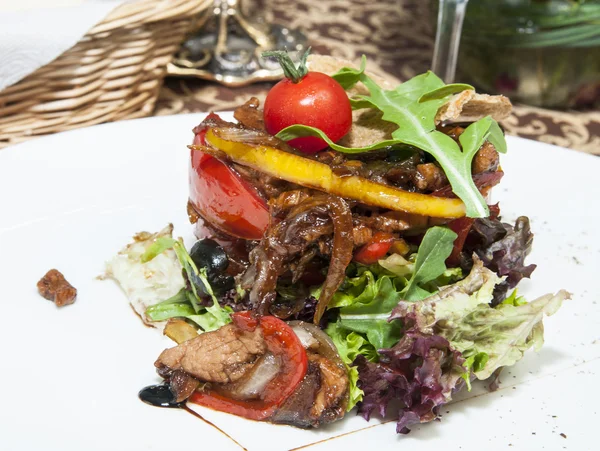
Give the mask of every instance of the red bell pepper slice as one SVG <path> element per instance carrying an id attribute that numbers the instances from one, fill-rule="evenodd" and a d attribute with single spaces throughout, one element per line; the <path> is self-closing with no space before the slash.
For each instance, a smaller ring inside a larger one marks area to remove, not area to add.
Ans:
<path id="1" fill-rule="evenodd" d="M 257 240 L 261 239 L 269 223 L 270 216 L 268 205 L 252 185 L 245 180 L 232 168 L 218 159 L 199 151 L 191 150 L 190 185 L 190 201 L 195 210 L 212 225 L 230 235 L 249 240 Z M 206 146 L 205 136 L 208 129 L 197 127 L 193 144 Z M 220 118 L 212 112 L 207 120 Z"/>
<path id="2" fill-rule="evenodd" d="M 376 262 L 387 254 L 395 240 L 394 236 L 385 232 L 376 232 L 372 237 L 370 241 L 357 250 L 354 256 L 354 261 L 366 265 L 374 264 Z"/>

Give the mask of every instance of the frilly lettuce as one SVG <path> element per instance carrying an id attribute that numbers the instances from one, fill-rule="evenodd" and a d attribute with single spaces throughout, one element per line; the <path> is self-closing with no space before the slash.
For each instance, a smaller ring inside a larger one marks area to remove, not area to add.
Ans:
<path id="1" fill-rule="evenodd" d="M 390 316 L 390 321 L 400 321 L 402 325 L 402 339 L 390 349 L 378 349 L 379 362 L 370 362 L 361 354 L 355 360 L 359 373 L 359 387 L 365 392 L 358 412 L 368 419 L 374 410 L 385 416 L 392 400 L 400 400 L 403 405 L 398 413 L 397 431 L 405 433 L 411 424 L 431 421 L 436 418 L 438 407 L 450 401 L 452 393 L 463 387 L 463 380 L 469 387 L 471 378 L 487 379 L 499 368 L 515 364 L 530 347 L 537 349 L 543 344 L 542 316 L 553 314 L 570 295 L 564 291 L 543 296 L 529 303 L 523 303 L 523 299 L 512 295 L 507 302 L 492 308 L 490 304 L 495 286 L 504 280 L 486 268 L 475 256 L 473 270 L 465 279 L 443 288 L 437 293 L 419 302 L 400 301 Z"/>
<path id="2" fill-rule="evenodd" d="M 472 378 L 487 379 L 499 368 L 515 364 L 529 348 L 539 349 L 543 342 L 542 316 L 553 314 L 570 295 L 564 291 L 547 295 L 528 303 L 514 291 L 501 305 L 493 306 L 494 289 L 506 279 L 486 268 L 476 254 L 471 272 L 463 280 L 460 269 L 446 269 L 445 261 L 452 249 L 453 234 L 440 227 L 427 231 L 417 254 L 406 259 L 396 254 L 370 267 L 358 266 L 353 268 L 333 301 L 332 308 L 340 309 L 336 321 L 329 324 L 326 330 L 352 373 L 358 370 L 358 382 L 351 395 L 358 403 L 358 412 L 367 419 L 375 412 L 385 415 L 395 399 L 403 404 L 398 413 L 397 432 L 406 432 L 411 424 L 430 421 L 436 418 L 439 407 L 451 400 L 452 393 L 470 384 Z"/>
<path id="3" fill-rule="evenodd" d="M 389 319 L 413 323 L 418 330 L 426 334 L 442 336 L 467 359 L 473 357 L 478 364 L 472 368 L 474 376 L 482 380 L 491 376 L 494 371 L 501 367 L 514 365 L 523 355 L 526 350 L 532 347 L 537 350 L 543 345 L 543 315 L 549 316 L 556 312 L 564 300 L 571 296 L 563 290 L 554 295 L 550 294 L 541 297 L 529 303 L 517 302 L 517 298 L 494 308 L 490 306 L 493 296 L 494 287 L 504 280 L 484 266 L 476 257 L 472 272 L 463 280 L 444 288 L 434 295 L 418 303 L 399 302 Z"/>

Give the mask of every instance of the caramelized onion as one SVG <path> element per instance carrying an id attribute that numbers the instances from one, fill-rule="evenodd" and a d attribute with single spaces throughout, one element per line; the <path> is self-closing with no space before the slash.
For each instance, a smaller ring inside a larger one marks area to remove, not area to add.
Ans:
<path id="1" fill-rule="evenodd" d="M 315 352 L 329 360 L 342 368 L 345 368 L 338 351 L 330 337 L 319 327 L 314 324 L 301 321 L 291 321 L 287 322 L 299 338 L 303 346 L 308 350 Z"/>
<path id="2" fill-rule="evenodd" d="M 224 395 L 239 400 L 243 400 L 259 398 L 262 393 L 269 382 L 278 375 L 282 367 L 281 358 L 269 352 L 259 358 L 252 369 L 241 379 L 234 384 L 218 389 Z"/>
<path id="3" fill-rule="evenodd" d="M 298 153 L 283 141 L 263 131 L 253 129 L 233 127 L 222 127 L 218 129 L 221 138 L 227 141 L 232 141 L 254 146 L 261 145 L 272 147 L 292 153 Z"/>
<path id="4" fill-rule="evenodd" d="M 314 323 L 318 324 L 327 306 L 335 293 L 342 283 L 345 277 L 345 271 L 352 258 L 353 242 L 353 227 L 351 211 L 343 199 L 332 196 L 328 196 L 329 198 L 326 204 L 334 227 L 333 246 L 330 263 L 328 270 L 327 277 L 322 287 L 314 317 Z"/>
<path id="5" fill-rule="evenodd" d="M 284 264 L 305 251 L 309 245 L 322 235 L 321 231 L 328 231 L 329 224 L 333 224 L 333 247 L 328 272 L 314 316 L 315 323 L 319 322 L 329 302 L 345 278 L 345 271 L 352 258 L 353 241 L 352 236 L 353 226 L 350 208 L 342 198 L 324 194 L 311 197 L 294 207 L 282 221 L 269 227 L 260 244 L 251 252 L 251 261 L 253 268 L 249 269 L 250 274 L 254 272 L 254 278 L 250 298 L 259 315 L 267 315 L 276 295 L 275 290 L 278 276 L 283 272 Z"/>

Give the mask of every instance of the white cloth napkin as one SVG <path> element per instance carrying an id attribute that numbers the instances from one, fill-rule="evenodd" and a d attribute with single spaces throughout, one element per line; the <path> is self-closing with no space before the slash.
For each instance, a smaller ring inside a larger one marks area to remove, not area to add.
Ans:
<path id="1" fill-rule="evenodd" d="M 0 91 L 22 79 L 39 68 L 49 63 L 74 45 L 95 25 L 100 22 L 115 8 L 124 2 L 124 0 L 0 0 Z"/>

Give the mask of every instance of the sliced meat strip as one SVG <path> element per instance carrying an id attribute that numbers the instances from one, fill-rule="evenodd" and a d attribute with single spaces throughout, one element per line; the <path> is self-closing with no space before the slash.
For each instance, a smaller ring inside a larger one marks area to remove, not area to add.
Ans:
<path id="1" fill-rule="evenodd" d="M 215 331 L 202 334 L 175 347 L 162 352 L 155 364 L 159 371 L 164 371 L 165 367 L 173 371 L 181 370 L 202 381 L 224 384 L 234 382 L 242 378 L 247 371 L 251 369 L 258 357 L 265 353 L 266 347 L 260 327 L 251 332 L 238 329 L 234 324 L 228 324 Z"/>
<path id="2" fill-rule="evenodd" d="M 190 397 L 198 387 L 200 383 L 200 381 L 184 371 L 180 370 L 177 370 L 168 375 L 170 389 L 175 398 L 174 401 L 179 403 L 184 401 Z"/>
<path id="3" fill-rule="evenodd" d="M 307 356 L 309 360 L 308 371 L 300 385 L 295 392 L 277 411 L 269 421 L 279 424 L 286 424 L 302 428 L 318 427 L 344 417 L 347 402 L 348 390 L 348 378 L 345 369 L 334 362 L 314 352 L 308 352 Z"/>
<path id="4" fill-rule="evenodd" d="M 344 414 L 346 406 L 346 398 L 348 391 L 348 378 L 345 368 L 326 358 L 318 354 L 308 353 L 309 361 L 317 365 L 320 371 L 320 387 L 316 394 L 312 408 L 310 413 L 313 418 L 318 418 L 320 423 L 327 423 L 335 420 Z"/>
<path id="5" fill-rule="evenodd" d="M 275 290 L 278 277 L 287 269 L 288 265 L 301 256 L 314 241 L 328 231 L 331 224 L 333 231 L 332 257 L 327 276 L 315 314 L 315 322 L 319 321 L 327 304 L 345 277 L 345 270 L 352 257 L 352 217 L 348 206 L 343 199 L 336 196 L 320 194 L 311 197 L 294 207 L 281 222 L 270 226 L 260 243 L 250 254 L 251 266 L 242 279 L 243 288 L 250 288 L 250 301 L 259 314 L 266 315 L 276 296 Z"/>
<path id="6" fill-rule="evenodd" d="M 314 401 L 321 387 L 321 378 L 319 366 L 310 360 L 308 366 L 307 373 L 299 386 L 296 390 L 280 407 L 269 421 L 273 423 L 290 425 L 301 428 L 309 428 L 314 427 L 318 424 L 315 418 L 312 417 L 311 413 Z"/>
<path id="7" fill-rule="evenodd" d="M 239 107 L 234 112 L 234 118 L 240 122 L 245 127 L 264 131 L 265 129 L 262 111 L 258 109 L 260 102 L 256 97 L 251 97 L 246 103 Z"/>
<path id="8" fill-rule="evenodd" d="M 273 215 L 278 216 L 292 208 L 298 205 L 310 197 L 311 195 L 310 191 L 306 189 L 299 189 L 297 190 L 287 191 L 282 193 L 278 196 L 269 200 L 269 204 L 273 210 Z"/>
<path id="9" fill-rule="evenodd" d="M 444 172 L 440 167 L 433 163 L 417 164 L 417 171 L 415 175 L 414 181 L 417 188 L 423 191 L 434 191 L 448 184 L 447 178 Z"/>
<path id="10" fill-rule="evenodd" d="M 499 155 L 495 147 L 487 140 L 478 151 L 475 156 L 473 160 L 472 167 L 472 173 L 477 174 L 485 172 L 496 171 L 499 166 Z"/>
<path id="11" fill-rule="evenodd" d="M 260 172 L 244 166 L 236 164 L 232 164 L 232 166 L 238 174 L 239 174 L 262 194 L 264 198 L 269 199 L 276 198 L 282 193 L 296 188 L 297 186 L 286 181 Z"/>
<path id="12" fill-rule="evenodd" d="M 364 223 L 359 220 L 353 220 L 354 224 L 353 231 L 352 229 L 354 247 L 358 247 L 369 242 L 373 235 L 373 231 L 371 227 Z"/>
<path id="13" fill-rule="evenodd" d="M 410 228 L 410 223 L 403 218 L 399 217 L 395 212 L 388 212 L 381 214 L 375 214 L 367 217 L 363 216 L 355 217 L 355 221 L 374 230 L 391 233 L 400 232 Z"/>

